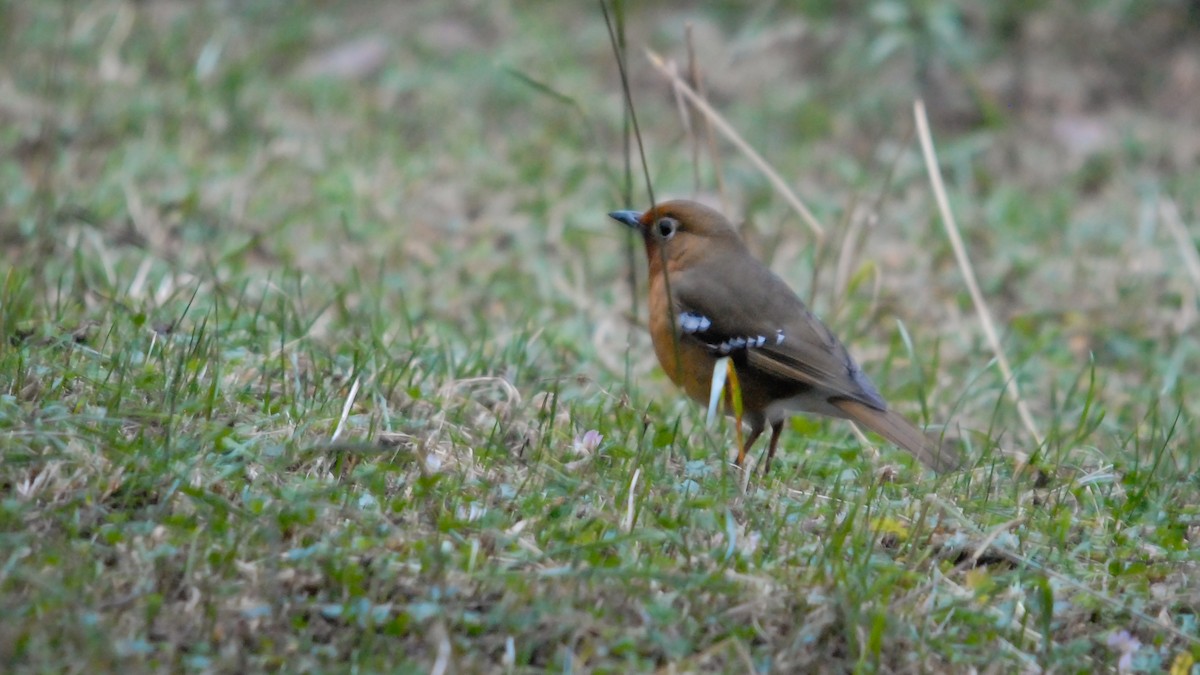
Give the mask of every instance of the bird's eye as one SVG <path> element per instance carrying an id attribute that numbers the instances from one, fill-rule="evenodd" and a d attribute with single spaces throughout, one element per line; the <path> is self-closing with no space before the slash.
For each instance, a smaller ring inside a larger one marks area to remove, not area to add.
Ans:
<path id="1" fill-rule="evenodd" d="M 654 226 L 657 233 L 662 240 L 670 239 L 676 233 L 678 226 L 678 221 L 672 218 L 665 217 L 658 220 Z"/>

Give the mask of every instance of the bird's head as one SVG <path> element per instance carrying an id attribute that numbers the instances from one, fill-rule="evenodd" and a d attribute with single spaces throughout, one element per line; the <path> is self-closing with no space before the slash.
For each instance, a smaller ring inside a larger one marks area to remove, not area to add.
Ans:
<path id="1" fill-rule="evenodd" d="M 674 272 L 722 251 L 743 249 L 744 245 L 731 224 L 720 212 L 695 202 L 684 200 L 662 202 L 646 212 L 628 211 L 615 211 L 608 214 L 613 219 L 639 232 L 643 238 L 652 275 L 659 270 L 665 259 L 668 271 Z"/>

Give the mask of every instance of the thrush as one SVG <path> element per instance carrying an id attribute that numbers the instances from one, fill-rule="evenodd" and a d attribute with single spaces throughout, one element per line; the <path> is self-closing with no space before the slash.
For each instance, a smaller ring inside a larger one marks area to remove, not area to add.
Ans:
<path id="1" fill-rule="evenodd" d="M 708 401 L 716 360 L 726 356 L 732 360 L 740 391 L 743 417 L 751 429 L 738 453 L 737 464 L 743 466 L 747 452 L 769 425 L 771 434 L 763 473 L 769 472 L 786 418 L 795 411 L 851 420 L 875 432 L 904 449 L 935 471 L 952 471 L 962 463 L 953 447 L 922 431 L 888 404 L 839 339 L 813 314 L 786 283 L 752 255 L 730 222 L 719 212 L 695 202 L 680 200 L 661 203 L 646 212 L 614 211 L 607 215 L 641 234 L 649 266 L 649 329 L 658 361 L 672 381 L 698 402 Z"/>

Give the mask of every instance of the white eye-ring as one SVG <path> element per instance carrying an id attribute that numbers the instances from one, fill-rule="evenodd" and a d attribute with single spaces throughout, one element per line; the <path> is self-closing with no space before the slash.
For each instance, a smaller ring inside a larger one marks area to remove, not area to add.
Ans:
<path id="1" fill-rule="evenodd" d="M 654 231 L 660 239 L 667 240 L 674 236 L 678 228 L 678 221 L 673 218 L 668 217 L 664 217 L 657 220 L 654 225 Z"/>

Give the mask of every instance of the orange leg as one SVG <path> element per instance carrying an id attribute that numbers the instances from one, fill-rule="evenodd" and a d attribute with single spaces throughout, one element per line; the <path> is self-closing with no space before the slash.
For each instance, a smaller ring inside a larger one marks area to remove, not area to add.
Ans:
<path id="1" fill-rule="evenodd" d="M 749 450 L 764 430 L 763 426 L 761 424 L 752 426 L 750 433 L 743 444 L 739 445 L 739 452 L 737 462 L 738 467 L 744 467 L 745 456 Z M 740 423 L 738 426 L 740 436 Z"/>
<path id="2" fill-rule="evenodd" d="M 778 442 L 783 428 L 783 422 L 782 420 L 772 424 L 772 431 L 770 439 L 768 452 L 763 472 L 764 477 L 769 473 L 772 461 L 777 449 Z"/>

